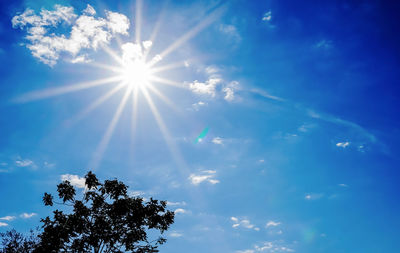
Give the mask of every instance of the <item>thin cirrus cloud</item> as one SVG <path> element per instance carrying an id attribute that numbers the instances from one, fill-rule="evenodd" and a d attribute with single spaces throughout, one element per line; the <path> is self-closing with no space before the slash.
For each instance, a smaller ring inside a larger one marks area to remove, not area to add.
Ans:
<path id="1" fill-rule="evenodd" d="M 0 217 L 0 220 L 11 221 L 16 219 L 16 217 L 14 216 L 6 216 L 4 217 Z"/>
<path id="2" fill-rule="evenodd" d="M 37 215 L 36 213 L 23 213 L 19 216 L 24 219 L 28 219 L 33 217 Z"/>
<path id="3" fill-rule="evenodd" d="M 192 184 L 197 186 L 198 185 L 205 182 L 212 184 L 216 184 L 220 182 L 219 180 L 215 179 L 216 173 L 216 171 L 214 170 L 204 170 L 197 174 L 191 174 L 189 177 L 189 179 Z"/>
<path id="4" fill-rule="evenodd" d="M 21 167 L 35 167 L 35 163 L 32 160 L 28 159 L 19 159 L 15 161 L 16 166 Z"/>
<path id="5" fill-rule="evenodd" d="M 249 221 L 251 220 L 245 218 L 243 219 L 238 218 L 236 217 L 232 217 L 230 218 L 233 223 L 232 228 L 237 228 L 241 227 L 249 229 L 252 229 L 256 231 L 257 231 L 261 230 Z"/>
<path id="6" fill-rule="evenodd" d="M 63 6 L 58 4 L 54 6 L 54 10 L 48 10 L 42 9 L 39 14 L 35 14 L 34 10 L 28 8 L 22 13 L 13 17 L 12 22 L 13 27 L 26 30 L 27 34 L 25 38 L 28 42 L 26 46 L 31 52 L 33 56 L 37 58 L 42 62 L 51 66 L 55 65 L 63 52 L 71 56 L 70 61 L 74 63 L 89 61 L 86 54 L 78 55 L 84 49 L 91 49 L 95 50 L 102 44 L 108 44 L 113 37 L 118 34 L 126 35 L 130 25 L 129 20 L 125 15 L 119 13 L 106 10 L 106 18 L 95 17 L 96 12 L 92 6 L 88 5 L 81 15 L 76 15 L 73 7 Z M 58 35 L 55 33 L 61 25 L 71 27 L 70 33 L 68 37 L 64 34 Z"/>

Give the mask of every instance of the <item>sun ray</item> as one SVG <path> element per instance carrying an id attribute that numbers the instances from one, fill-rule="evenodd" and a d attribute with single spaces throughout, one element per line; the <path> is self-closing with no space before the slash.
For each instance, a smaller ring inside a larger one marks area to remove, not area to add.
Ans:
<path id="1" fill-rule="evenodd" d="M 182 112 L 169 98 L 164 95 L 156 88 L 152 85 L 151 84 L 146 87 L 150 90 L 162 100 L 177 113 L 181 114 Z"/>
<path id="2" fill-rule="evenodd" d="M 138 92 L 139 88 L 136 86 L 135 86 L 132 91 L 132 109 L 131 128 L 131 152 L 133 155 L 134 151 L 134 142 L 136 135 L 137 120 L 138 102 Z"/>
<path id="3" fill-rule="evenodd" d="M 169 54 L 178 48 L 184 43 L 195 36 L 196 35 L 202 30 L 215 21 L 221 14 L 224 8 L 220 7 L 215 10 L 198 24 L 193 28 L 187 32 L 168 47 L 161 53 L 159 55 L 163 58 L 164 58 Z"/>
<path id="4" fill-rule="evenodd" d="M 158 18 L 155 26 L 153 30 L 149 40 L 153 42 L 157 36 L 162 23 L 163 18 L 164 18 L 166 6 L 168 1 L 166 0 L 165 0 L 163 5 L 162 10 Z M 146 51 L 145 49 L 144 56 L 144 60 L 146 60 L 148 55 L 150 52 L 152 48 L 151 45 Z"/>
<path id="5" fill-rule="evenodd" d="M 123 87 L 126 85 L 122 83 L 118 85 L 111 90 L 106 93 L 102 96 L 97 99 L 93 102 L 87 107 L 83 110 L 75 117 L 69 120 L 68 123 L 69 126 L 73 125 L 81 120 L 86 117 L 89 113 L 95 109 L 107 100 L 118 91 Z"/>
<path id="6" fill-rule="evenodd" d="M 124 61 L 123 61 L 122 57 L 119 56 L 111 49 L 105 44 L 103 42 L 102 46 L 103 50 L 117 62 L 122 66 L 124 65 Z"/>
<path id="7" fill-rule="evenodd" d="M 100 143 L 97 148 L 92 161 L 90 164 L 90 168 L 96 169 L 99 165 L 102 159 L 104 153 L 112 136 L 116 126 L 119 120 L 130 94 L 131 94 L 132 87 L 128 86 L 126 91 L 108 127 L 105 133 L 102 138 Z"/>
<path id="8" fill-rule="evenodd" d="M 146 100 L 149 105 L 153 115 L 159 127 L 173 158 L 180 168 L 184 170 L 187 168 L 186 164 L 183 158 L 175 144 L 163 120 L 147 90 L 145 89 L 141 89 L 142 92 Z"/>
<path id="9" fill-rule="evenodd" d="M 13 102 L 18 103 L 24 103 L 33 101 L 61 95 L 68 93 L 79 91 L 85 89 L 92 88 L 101 85 L 113 83 L 121 80 L 121 76 L 115 76 L 113 77 L 90 81 L 77 84 L 64 86 L 60 87 L 45 89 L 46 90 L 33 91 L 20 96 L 13 100 Z"/>
<path id="10" fill-rule="evenodd" d="M 150 81 L 152 81 L 163 84 L 169 85 L 174 87 L 186 89 L 187 87 L 185 86 L 181 83 L 173 81 L 163 78 L 155 76 L 152 76 L 150 79 Z"/>
<path id="11" fill-rule="evenodd" d="M 136 27 L 135 33 L 136 43 L 140 43 L 141 39 L 141 30 L 142 12 L 142 0 L 136 0 L 136 12 L 135 10 L 136 16 L 136 22 L 135 29 Z"/>
<path id="12" fill-rule="evenodd" d="M 180 68 L 185 66 L 185 61 L 180 61 L 182 62 L 178 62 L 165 65 L 157 67 L 155 67 L 151 68 L 151 72 L 152 74 L 160 72 L 177 68 Z"/>

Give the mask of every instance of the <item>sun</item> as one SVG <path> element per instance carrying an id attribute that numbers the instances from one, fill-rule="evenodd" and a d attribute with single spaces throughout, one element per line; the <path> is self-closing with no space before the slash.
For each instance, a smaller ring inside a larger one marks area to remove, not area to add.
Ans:
<path id="1" fill-rule="evenodd" d="M 152 77 L 151 71 L 151 67 L 143 60 L 130 60 L 126 62 L 125 62 L 121 68 L 121 78 L 123 83 L 134 88 L 138 87 L 140 88 L 148 86 Z"/>

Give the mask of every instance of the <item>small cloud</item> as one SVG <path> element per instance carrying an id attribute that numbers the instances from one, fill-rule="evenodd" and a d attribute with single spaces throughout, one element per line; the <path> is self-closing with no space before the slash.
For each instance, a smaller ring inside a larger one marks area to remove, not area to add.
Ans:
<path id="1" fill-rule="evenodd" d="M 220 137 L 216 137 L 212 139 L 212 143 L 219 145 L 222 145 L 223 143 L 223 139 Z"/>
<path id="2" fill-rule="evenodd" d="M 350 142 L 340 142 L 335 145 L 338 147 L 345 148 L 350 145 Z"/>
<path id="3" fill-rule="evenodd" d="M 186 206 L 186 202 L 185 201 L 179 202 L 173 202 L 167 201 L 167 205 L 172 206 Z"/>
<path id="4" fill-rule="evenodd" d="M 14 216 L 6 216 L 4 217 L 0 217 L 0 220 L 11 221 L 16 219 L 16 217 Z"/>
<path id="5" fill-rule="evenodd" d="M 199 111 L 201 107 L 203 107 L 207 105 L 208 104 L 201 101 L 198 102 L 193 104 L 192 103 L 192 107 L 195 111 Z"/>
<path id="6" fill-rule="evenodd" d="M 197 185 L 198 185 L 203 182 L 207 182 L 211 184 L 216 184 L 220 182 L 219 180 L 215 179 L 215 177 L 216 171 L 212 170 L 205 170 L 198 174 L 192 174 L 188 177 L 192 184 Z"/>
<path id="7" fill-rule="evenodd" d="M 231 82 L 223 88 L 222 92 L 226 93 L 225 94 L 224 99 L 229 102 L 232 102 L 235 98 L 235 92 L 238 88 L 239 86 L 239 82 L 235 81 L 233 81 Z"/>
<path id="8" fill-rule="evenodd" d="M 20 159 L 15 161 L 16 166 L 21 167 L 35 167 L 35 163 L 32 160 L 28 159 Z"/>
<path id="9" fill-rule="evenodd" d="M 38 215 L 35 213 L 24 213 L 20 215 L 21 218 L 26 219 L 33 218 L 31 217 Z"/>
<path id="10" fill-rule="evenodd" d="M 342 184 L 338 184 L 338 186 L 346 188 L 349 187 L 347 184 L 340 183 Z"/>
<path id="11" fill-rule="evenodd" d="M 314 45 L 314 48 L 319 49 L 328 50 L 332 48 L 333 46 L 333 42 L 330 40 L 326 40 L 324 39 L 318 42 Z"/>
<path id="12" fill-rule="evenodd" d="M 242 39 L 237 29 L 234 25 L 230 25 L 222 24 L 219 27 L 219 31 L 228 36 L 230 40 L 236 42 L 234 43 L 239 43 L 241 40 Z"/>
<path id="13" fill-rule="evenodd" d="M 281 224 L 280 222 L 270 221 L 269 222 L 268 221 L 266 225 L 267 229 L 269 227 L 275 227 Z"/>
<path id="14" fill-rule="evenodd" d="M 50 163 L 46 161 L 45 160 L 44 165 L 46 168 L 53 168 L 55 165 L 55 163 Z"/>
<path id="15" fill-rule="evenodd" d="M 177 237 L 182 237 L 183 235 L 184 234 L 175 231 L 171 231 L 173 232 L 169 233 L 169 236 L 172 237 L 179 238 Z"/>
<path id="16" fill-rule="evenodd" d="M 316 200 L 322 198 L 324 195 L 321 193 L 313 193 L 309 194 L 306 194 L 305 197 L 306 200 Z"/>
<path id="17" fill-rule="evenodd" d="M 85 179 L 84 177 L 80 177 L 77 175 L 65 174 L 60 176 L 61 180 L 64 181 L 66 180 L 70 182 L 71 184 L 72 185 L 78 188 L 84 188 L 86 187 L 85 183 Z"/>
<path id="18" fill-rule="evenodd" d="M 200 82 L 196 80 L 191 83 L 189 83 L 189 87 L 192 92 L 203 95 L 208 95 L 212 97 L 215 97 L 216 93 L 216 86 L 223 81 L 219 78 L 210 78 L 205 82 Z"/>
<path id="19" fill-rule="evenodd" d="M 263 14 L 262 21 L 268 22 L 272 20 L 272 12 L 270 9 L 269 11 Z"/>
<path id="20" fill-rule="evenodd" d="M 8 224 L 3 222 L 0 222 L 0 227 L 4 227 L 9 225 Z"/>
<path id="21" fill-rule="evenodd" d="M 180 208 L 177 209 L 173 212 L 176 214 L 183 214 L 187 213 L 187 210 Z"/>
<path id="22" fill-rule="evenodd" d="M 264 163 L 266 161 L 263 159 L 261 159 L 257 161 L 260 163 Z"/>
<path id="23" fill-rule="evenodd" d="M 142 191 L 130 191 L 129 194 L 129 196 L 134 197 L 140 197 L 144 195 L 146 193 Z"/>
<path id="24" fill-rule="evenodd" d="M 237 228 L 242 227 L 248 229 L 252 229 L 256 231 L 259 231 L 260 229 L 250 222 L 251 221 L 245 218 L 244 219 L 240 219 L 236 217 L 232 217 L 230 218 L 233 223 L 232 228 Z"/>

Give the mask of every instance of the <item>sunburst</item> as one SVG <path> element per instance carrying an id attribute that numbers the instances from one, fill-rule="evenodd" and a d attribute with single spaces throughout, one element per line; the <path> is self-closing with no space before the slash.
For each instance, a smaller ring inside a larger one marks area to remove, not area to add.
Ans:
<path id="1" fill-rule="evenodd" d="M 172 140 L 167 127 L 153 100 L 151 94 L 155 95 L 168 105 L 175 109 L 177 108 L 172 101 L 158 90 L 156 86 L 161 85 L 167 85 L 181 88 L 185 87 L 180 83 L 157 76 L 158 73 L 180 67 L 185 65 L 184 61 L 177 63 L 173 63 L 162 65 L 160 63 L 166 56 L 176 50 L 185 42 L 193 37 L 209 24 L 210 24 L 221 14 L 222 8 L 217 8 L 212 12 L 197 25 L 175 41 L 163 51 L 147 61 L 153 42 L 156 37 L 161 21 L 161 17 L 159 20 L 150 39 L 146 41 L 141 41 L 141 20 L 142 14 L 141 12 L 142 0 L 136 0 L 136 21 L 135 42 L 130 42 L 120 45 L 120 53 L 117 53 L 106 45 L 101 46 L 117 64 L 108 64 L 92 63 L 94 66 L 111 71 L 113 75 L 107 78 L 49 89 L 31 92 L 18 97 L 15 102 L 23 103 L 65 94 L 91 88 L 97 87 L 101 85 L 108 85 L 111 87 L 109 91 L 95 100 L 80 112 L 70 122 L 75 123 L 83 119 L 91 112 L 96 109 L 120 90 L 126 89 L 117 108 L 93 156 L 92 162 L 88 165 L 95 170 L 99 165 L 123 111 L 130 99 L 132 99 L 133 110 L 132 121 L 132 136 L 135 132 L 136 121 L 138 106 L 137 100 L 140 93 L 144 97 L 147 102 L 174 159 L 180 167 L 184 167 L 184 163 L 179 151 Z"/>

